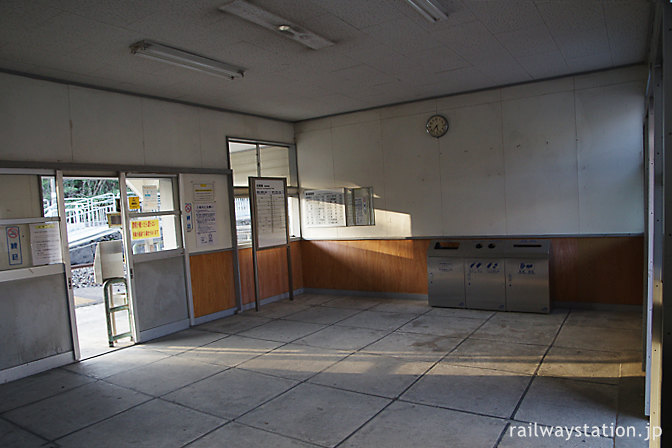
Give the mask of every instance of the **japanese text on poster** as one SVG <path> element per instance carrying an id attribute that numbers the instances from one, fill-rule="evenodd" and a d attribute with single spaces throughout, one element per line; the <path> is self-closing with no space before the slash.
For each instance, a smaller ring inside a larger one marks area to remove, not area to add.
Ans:
<path id="1" fill-rule="evenodd" d="M 31 251 L 33 264 L 35 266 L 62 262 L 62 257 L 60 243 L 60 232 L 58 223 L 52 222 L 53 223 L 34 224 L 30 224 Z"/>
<path id="2" fill-rule="evenodd" d="M 139 240 L 153 238 L 160 238 L 160 230 L 159 219 L 151 219 L 149 220 L 140 220 L 132 221 L 131 224 L 132 240 Z"/>
<path id="3" fill-rule="evenodd" d="M 197 243 L 197 247 L 202 247 L 215 246 L 217 243 L 217 232 L 216 209 L 215 203 L 197 203 L 195 206 L 195 218 Z"/>

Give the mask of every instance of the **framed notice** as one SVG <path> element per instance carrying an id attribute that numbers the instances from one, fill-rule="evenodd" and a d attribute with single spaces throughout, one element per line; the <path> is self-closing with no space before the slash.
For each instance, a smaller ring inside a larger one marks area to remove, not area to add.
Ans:
<path id="1" fill-rule="evenodd" d="M 330 190 L 311 190 L 303 192 L 304 208 L 303 206 L 304 220 L 304 224 L 308 227 L 341 227 L 346 225 L 346 212 L 343 189 L 334 189 Z"/>
<path id="2" fill-rule="evenodd" d="M 253 236 L 256 249 L 262 249 L 289 244 L 287 210 L 287 191 L 285 178 L 272 178 L 250 177 L 249 182 L 250 202 L 252 213 Z"/>

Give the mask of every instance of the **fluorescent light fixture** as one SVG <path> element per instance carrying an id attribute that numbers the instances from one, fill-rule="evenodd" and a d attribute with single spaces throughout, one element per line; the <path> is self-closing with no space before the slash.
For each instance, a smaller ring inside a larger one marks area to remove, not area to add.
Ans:
<path id="1" fill-rule="evenodd" d="M 184 68 L 197 71 L 211 75 L 229 79 L 240 78 L 244 76 L 244 69 L 240 67 L 235 66 L 203 56 L 172 47 L 147 40 L 143 40 L 130 45 L 131 53 L 150 59 L 159 61 Z"/>
<path id="2" fill-rule="evenodd" d="M 441 9 L 436 0 L 406 0 L 415 10 L 427 20 L 432 23 L 434 23 L 438 21 L 447 19 L 448 15 Z"/>
<path id="3" fill-rule="evenodd" d="M 243 0 L 234 0 L 218 8 L 223 12 L 228 13 L 282 35 L 306 46 L 312 49 L 317 50 L 334 45 L 333 42 L 270 12 L 249 3 Z"/>

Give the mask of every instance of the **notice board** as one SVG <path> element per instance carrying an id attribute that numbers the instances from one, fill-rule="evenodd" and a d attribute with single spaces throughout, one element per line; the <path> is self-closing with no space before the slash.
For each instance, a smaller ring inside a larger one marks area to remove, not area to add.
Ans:
<path id="1" fill-rule="evenodd" d="M 287 191 L 285 178 L 273 178 L 249 177 L 250 204 L 252 213 L 253 229 L 253 235 L 255 246 L 259 249 L 269 248 L 288 244 Z"/>

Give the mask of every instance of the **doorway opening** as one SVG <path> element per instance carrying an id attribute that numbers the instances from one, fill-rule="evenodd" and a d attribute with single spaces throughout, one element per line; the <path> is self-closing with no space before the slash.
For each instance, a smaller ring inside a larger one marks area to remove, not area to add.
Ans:
<path id="1" fill-rule="evenodd" d="M 121 218 L 119 182 L 118 178 L 96 177 L 65 177 L 63 181 L 65 216 L 63 220 L 67 229 L 78 339 L 81 359 L 86 359 L 134 344 L 131 337 L 130 310 L 122 305 L 128 301 L 129 291 L 124 279 L 108 286 L 107 308 L 103 284 L 106 278 L 96 257 L 103 258 L 99 254 L 109 252 L 109 246 L 122 248 L 124 235 Z M 57 213 L 56 193 L 53 179 L 43 178 L 42 183 L 43 203 L 46 216 Z M 118 264 L 115 277 L 125 278 L 126 267 L 122 249 L 112 263 Z M 110 335 L 127 334 L 127 336 L 117 339 Z"/>

